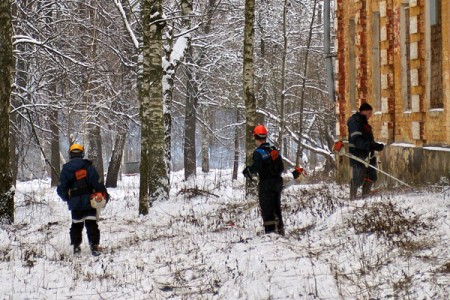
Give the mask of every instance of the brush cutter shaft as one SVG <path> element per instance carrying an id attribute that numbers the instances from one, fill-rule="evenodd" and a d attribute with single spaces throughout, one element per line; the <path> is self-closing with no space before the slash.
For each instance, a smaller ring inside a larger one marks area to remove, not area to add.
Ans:
<path id="1" fill-rule="evenodd" d="M 360 158 L 349 153 L 343 152 L 342 151 L 338 154 L 344 155 L 361 163 L 376 170 L 385 175 L 389 177 L 406 186 L 411 187 L 411 186 L 397 178 L 389 174 L 370 164 L 366 164 L 368 163 L 364 160 Z"/>

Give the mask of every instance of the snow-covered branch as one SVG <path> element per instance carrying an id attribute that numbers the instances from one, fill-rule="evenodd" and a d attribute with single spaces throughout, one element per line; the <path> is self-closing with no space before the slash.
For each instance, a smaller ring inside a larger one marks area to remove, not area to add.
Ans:
<path id="1" fill-rule="evenodd" d="M 133 42 L 134 47 L 137 49 L 139 49 L 139 43 L 137 39 L 135 34 L 132 29 L 129 22 L 120 0 L 114 0 L 114 2 L 120 13 L 126 29 L 129 34 L 129 35 Z"/>
<path id="2" fill-rule="evenodd" d="M 74 59 L 71 57 L 47 45 L 43 42 L 41 42 L 31 37 L 27 36 L 20 35 L 17 35 L 13 36 L 13 45 L 15 46 L 18 44 L 24 43 L 28 44 L 32 44 L 40 46 L 66 59 L 67 59 L 73 63 L 84 67 L 90 67 L 90 65 L 79 61 Z"/>

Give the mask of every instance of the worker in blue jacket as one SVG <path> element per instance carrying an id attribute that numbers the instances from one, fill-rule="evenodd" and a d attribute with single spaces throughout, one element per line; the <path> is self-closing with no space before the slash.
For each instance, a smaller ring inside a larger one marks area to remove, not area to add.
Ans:
<path id="1" fill-rule="evenodd" d="M 347 122 L 348 130 L 349 152 L 355 156 L 360 158 L 371 165 L 376 166 L 376 162 L 375 151 L 381 151 L 385 148 L 383 144 L 375 142 L 372 129 L 368 122 L 373 112 L 371 105 L 365 102 L 360 106 L 359 111 L 351 116 Z M 377 178 L 376 170 L 364 164 L 353 159 L 350 159 L 350 164 L 352 168 L 352 178 L 350 184 L 350 199 L 356 199 L 358 189 L 362 184 L 362 197 L 367 196 L 370 192 L 372 185 L 376 182 Z"/>
<path id="2" fill-rule="evenodd" d="M 283 181 L 281 175 L 284 169 L 282 158 L 277 149 L 266 141 L 268 132 L 266 128 L 262 125 L 257 125 L 252 132 L 255 139 L 255 143 L 257 147 L 253 154 L 253 164 L 247 167 L 243 171 L 244 176 L 251 179 L 253 174 L 258 174 L 260 179 L 259 184 L 259 201 L 265 232 L 266 233 L 276 232 L 284 236 L 284 227 L 281 209 L 281 193 L 283 186 Z"/>
<path id="3" fill-rule="evenodd" d="M 73 144 L 69 150 L 70 161 L 63 165 L 60 176 L 60 181 L 56 191 L 63 201 L 67 202 L 72 218 L 72 224 L 70 230 L 71 243 L 75 255 L 81 251 L 80 246 L 82 239 L 82 233 L 83 227 L 86 227 L 87 234 L 92 254 L 96 256 L 100 254 L 99 247 L 100 237 L 100 233 L 97 222 L 97 210 L 91 206 L 91 195 L 94 193 L 101 193 L 108 202 L 109 196 L 105 187 L 91 161 L 84 159 L 84 146 L 77 144 Z"/>

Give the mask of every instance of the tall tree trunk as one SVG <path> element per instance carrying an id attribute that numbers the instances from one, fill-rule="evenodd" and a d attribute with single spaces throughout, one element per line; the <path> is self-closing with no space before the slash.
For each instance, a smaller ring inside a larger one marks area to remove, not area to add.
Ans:
<path id="1" fill-rule="evenodd" d="M 299 131 L 298 135 L 299 137 L 297 145 L 296 162 L 297 166 L 301 164 L 301 159 L 303 151 L 302 141 L 304 117 L 303 113 L 304 111 L 304 100 L 306 85 L 306 81 L 308 68 L 309 56 L 309 52 L 311 44 L 312 36 L 316 13 L 317 0 L 314 0 L 313 11 L 312 19 L 311 19 L 307 44 L 305 55 L 304 64 L 303 76 L 302 81 L 302 86 L 300 102 L 300 120 Z"/>
<path id="2" fill-rule="evenodd" d="M 11 102 L 10 101 L 11 97 L 12 75 L 14 64 L 12 38 L 12 24 L 11 5 L 10 1 L 1 1 L 0 4 L 0 129 L 0 153 L 3 153 L 0 157 L 0 223 L 10 224 L 14 222 L 14 187 L 12 179 L 12 175 L 10 161 L 10 138 L 10 117 L 9 115 Z"/>
<path id="3" fill-rule="evenodd" d="M 189 177 L 196 175 L 196 121 L 198 92 L 196 80 L 194 67 L 191 65 L 194 63 L 192 57 L 193 53 L 191 45 L 188 49 L 187 60 L 187 91 L 185 115 L 185 123 L 184 146 L 184 159 L 185 177 L 186 181 Z"/>
<path id="4" fill-rule="evenodd" d="M 51 175 L 51 186 L 57 186 L 59 182 L 60 170 L 60 155 L 59 138 L 58 117 L 58 110 L 53 109 L 49 112 L 50 116 L 50 121 L 51 139 L 51 165 L 50 169 Z"/>
<path id="5" fill-rule="evenodd" d="M 15 132 L 13 128 L 10 128 L 10 143 L 9 147 L 10 147 L 9 151 L 10 163 L 11 172 L 12 180 L 13 184 L 16 185 L 17 177 L 18 175 L 19 157 L 16 152 L 17 138 L 16 139 L 17 134 Z M 18 124 L 18 114 L 12 114 L 10 115 L 11 119 L 11 123 L 14 124 Z"/>
<path id="6" fill-rule="evenodd" d="M 86 92 L 85 90 L 86 98 L 86 116 L 84 122 L 88 129 L 89 154 L 89 158 L 93 163 L 93 165 L 96 169 L 100 177 L 100 181 L 104 182 L 103 151 L 102 146 L 101 129 L 98 124 L 98 118 L 96 117 L 92 118 L 92 116 L 100 116 L 100 111 L 96 104 L 96 98 L 91 91 L 96 90 L 97 86 L 94 73 L 94 80 L 91 79 L 94 71 L 97 51 L 97 7 L 97 3 L 93 3 L 87 7 L 86 11 L 87 17 L 93 21 L 92 29 L 89 29 L 89 35 L 92 40 L 89 47 L 89 63 L 90 67 L 88 71 L 86 82 Z M 93 125 L 90 126 L 86 125 L 89 119 Z"/>
<path id="7" fill-rule="evenodd" d="M 210 160 L 209 149 L 211 138 L 207 125 L 210 119 L 209 116 L 209 108 L 207 105 L 203 105 L 201 110 L 204 122 L 202 129 L 202 141 L 201 145 L 202 167 L 202 172 L 207 173 L 210 171 Z M 204 32 L 206 36 L 210 34 L 211 30 L 211 26 L 214 15 L 214 11 L 216 7 L 216 0 L 208 0 L 208 6 L 206 10 L 206 19 L 204 27 Z M 207 57 L 206 51 L 202 51 L 197 65 L 202 66 L 204 61 Z M 197 97 L 197 103 L 199 103 L 198 98 L 198 92 L 195 96 Z"/>
<path id="8" fill-rule="evenodd" d="M 22 151 L 19 151 L 19 145 L 24 144 L 20 142 L 20 135 L 22 128 L 23 124 L 22 119 L 17 111 L 10 113 L 11 123 L 13 127 L 10 129 L 11 133 L 10 138 L 10 154 L 11 168 L 13 180 L 13 183 L 16 184 L 19 168 L 19 161 L 24 157 L 18 154 Z M 22 97 L 26 97 L 26 84 L 27 80 L 26 63 L 19 55 L 16 59 L 15 82 L 16 82 L 15 87 L 16 95 L 11 97 L 12 107 L 16 108 L 20 106 L 22 101 L 20 98 Z M 23 45 L 17 45 L 17 50 L 22 51 Z"/>
<path id="9" fill-rule="evenodd" d="M 284 147 L 283 146 L 284 138 L 285 116 L 285 102 L 286 72 L 286 68 L 287 48 L 288 44 L 287 35 L 287 17 L 286 19 L 288 1 L 284 0 L 283 11 L 283 19 L 282 23 L 283 31 L 283 47 L 282 54 L 281 77 L 281 86 L 280 109 L 280 121 L 279 128 L 278 145 L 279 149 L 282 153 L 282 155 L 287 155 Z"/>
<path id="10" fill-rule="evenodd" d="M 262 71 L 261 77 L 257 84 L 257 93 L 259 93 L 261 98 L 259 99 L 258 106 L 261 109 L 265 109 L 267 104 L 267 96 L 268 98 L 267 89 L 266 62 L 265 36 L 265 33 L 263 23 L 261 19 L 263 14 L 267 14 L 267 12 L 264 8 L 264 10 L 260 11 L 259 17 L 260 19 L 258 23 L 260 30 L 260 53 L 261 65 L 260 67 Z M 260 113 L 261 114 L 257 114 L 257 124 L 265 124 L 265 115 Z"/>
<path id="11" fill-rule="evenodd" d="M 240 129 L 238 125 L 235 128 L 234 139 L 234 156 L 233 173 L 232 178 L 233 180 L 237 180 L 238 175 L 239 163 L 239 143 Z M 236 108 L 236 123 L 238 124 L 239 122 L 239 111 L 237 107 Z"/>
<path id="12" fill-rule="evenodd" d="M 208 129 L 206 125 L 203 125 L 202 128 L 202 172 L 207 174 L 210 170 L 210 157 L 209 153 L 210 139 L 210 134 Z M 204 107 L 203 105 L 202 113 L 205 124 L 209 124 L 210 115 L 209 111 L 209 107 L 205 105 Z"/>
<path id="13" fill-rule="evenodd" d="M 103 162 L 102 145 L 101 130 L 100 126 L 95 124 L 90 127 L 88 136 L 89 146 L 89 158 L 92 162 L 98 173 L 102 182 L 104 181 L 104 171 Z"/>
<path id="14" fill-rule="evenodd" d="M 16 111 L 10 113 L 11 125 L 12 125 L 10 139 L 10 157 L 13 182 L 15 186 L 19 170 L 19 162 L 23 157 L 19 154 L 24 152 L 19 149 L 24 144 L 20 142 L 20 135 L 22 131 L 23 121 L 18 112 Z M 20 107 L 22 102 L 21 97 L 25 99 L 28 95 L 26 85 L 27 84 L 28 64 L 20 55 L 17 55 L 15 63 L 15 83 L 13 88 L 15 88 L 16 95 L 11 97 L 12 108 L 14 109 Z M 12 26 L 16 28 L 16 34 L 25 34 L 20 25 L 20 20 L 25 19 L 25 14 L 22 9 L 18 9 L 18 3 L 16 2 L 12 4 L 12 15 L 16 18 L 13 18 Z M 25 53 L 27 45 L 25 44 L 17 44 L 15 48 L 20 53 Z M 21 1 L 21 5 L 27 7 L 27 1 Z"/>
<path id="15" fill-rule="evenodd" d="M 186 62 L 187 84 L 187 92 L 185 114 L 184 152 L 184 161 L 185 177 L 186 181 L 190 177 L 196 175 L 196 123 L 198 100 L 198 91 L 196 79 L 196 72 L 194 64 L 193 48 L 191 44 L 191 40 L 189 37 L 186 49 Z M 181 5 L 183 18 L 183 29 L 187 30 L 191 28 L 191 21 L 189 16 L 192 12 L 192 0 L 182 0 Z"/>
<path id="16" fill-rule="evenodd" d="M 49 118 L 51 135 L 50 142 L 50 167 L 49 167 L 51 179 L 51 186 L 57 186 L 59 182 L 60 170 L 60 155 L 58 119 L 59 115 L 58 110 L 52 107 L 49 111 Z M 54 5 L 53 1 L 44 1 L 43 5 L 48 8 L 46 15 L 45 22 L 50 29 L 53 34 L 54 26 L 54 19 L 58 19 L 56 15 L 54 17 L 55 10 L 53 6 Z M 50 71 L 51 76 L 49 89 L 50 93 L 48 96 L 48 98 L 53 100 L 57 96 L 57 82 L 59 82 L 56 77 L 57 77 L 56 71 L 53 67 Z"/>
<path id="17" fill-rule="evenodd" d="M 123 152 L 125 144 L 126 138 L 126 131 L 124 130 L 117 135 L 114 146 L 111 156 L 106 179 L 106 187 L 113 187 L 113 188 L 117 187 L 118 176 L 120 168 L 122 161 Z"/>
<path id="18" fill-rule="evenodd" d="M 252 154 L 255 146 L 253 136 L 250 134 L 255 126 L 256 118 L 256 104 L 254 86 L 254 60 L 253 56 L 254 52 L 254 34 L 255 4 L 255 0 L 246 0 L 245 5 L 245 23 L 244 32 L 243 65 L 243 94 L 246 110 L 246 165 L 250 164 L 252 160 Z"/>
<path id="19" fill-rule="evenodd" d="M 170 163 L 172 160 L 172 141 L 171 137 L 172 125 L 172 109 L 173 95 L 174 83 L 176 68 L 177 67 L 174 63 L 171 57 L 173 51 L 174 39 L 173 34 L 173 30 L 169 30 L 169 38 L 167 38 L 169 44 L 165 53 L 165 62 L 162 63 L 166 66 L 163 70 L 164 75 L 162 80 L 165 82 L 163 92 L 164 110 L 165 138 L 165 151 L 167 168 L 170 172 Z"/>
<path id="20" fill-rule="evenodd" d="M 148 214 L 149 205 L 150 207 L 154 201 L 169 199 L 169 179 L 165 153 L 165 141 L 164 114 L 163 110 L 164 106 L 162 80 L 163 73 L 162 64 L 162 31 L 165 25 L 163 18 L 162 7 L 162 0 L 143 0 L 142 7 L 143 40 L 142 51 L 143 56 L 142 65 L 142 74 L 141 78 L 142 82 L 139 95 L 140 99 L 141 141 L 140 188 L 139 203 L 139 214 Z"/>
<path id="21" fill-rule="evenodd" d="M 324 12 L 323 10 L 324 16 L 324 53 L 326 60 L 327 84 L 328 97 L 329 97 L 331 103 L 334 103 L 336 101 L 335 96 L 335 83 L 334 78 L 333 57 L 331 51 L 331 39 L 330 35 L 331 31 L 330 12 L 330 0 L 325 0 L 324 3 Z"/>

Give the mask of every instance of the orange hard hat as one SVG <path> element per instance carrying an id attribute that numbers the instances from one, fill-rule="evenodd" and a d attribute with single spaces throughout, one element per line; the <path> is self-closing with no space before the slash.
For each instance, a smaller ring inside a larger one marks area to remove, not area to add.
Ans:
<path id="1" fill-rule="evenodd" d="M 78 144 L 72 144 L 69 149 L 69 157 L 72 158 L 79 157 L 83 158 L 84 156 L 84 148 L 82 145 Z"/>
<path id="2" fill-rule="evenodd" d="M 80 152 L 84 152 L 84 147 L 82 145 L 78 144 L 74 144 L 70 146 L 69 151 L 70 152 L 76 152 L 74 153 Z"/>
<path id="3" fill-rule="evenodd" d="M 257 125 L 254 129 L 252 133 L 255 136 L 261 137 L 263 138 L 267 136 L 268 132 L 265 126 L 263 125 Z"/>

